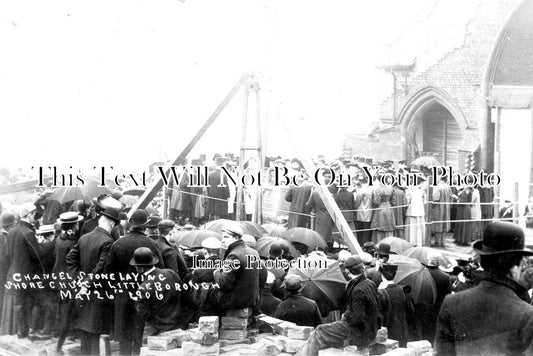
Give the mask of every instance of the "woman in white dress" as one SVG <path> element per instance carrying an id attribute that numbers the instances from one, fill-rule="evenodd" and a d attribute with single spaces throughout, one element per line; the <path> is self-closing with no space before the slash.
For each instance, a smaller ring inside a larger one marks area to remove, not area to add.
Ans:
<path id="1" fill-rule="evenodd" d="M 481 233 L 481 224 L 482 214 L 480 200 L 480 193 L 478 187 L 479 186 L 475 186 L 472 191 L 472 195 L 471 199 L 472 205 L 470 206 L 471 212 L 471 218 L 473 222 L 472 233 L 472 242 L 482 238 Z"/>
<path id="2" fill-rule="evenodd" d="M 405 232 L 406 240 L 410 242 L 414 246 L 423 246 L 425 239 L 425 214 L 424 209 L 425 193 L 423 189 L 424 180 L 417 186 L 412 186 L 407 189 L 406 194 L 406 198 L 408 206 L 406 213 L 406 223 Z"/>

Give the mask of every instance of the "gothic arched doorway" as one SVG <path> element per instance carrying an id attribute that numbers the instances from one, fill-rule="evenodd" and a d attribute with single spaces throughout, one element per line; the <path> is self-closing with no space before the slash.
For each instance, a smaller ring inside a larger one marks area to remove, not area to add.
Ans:
<path id="1" fill-rule="evenodd" d="M 433 156 L 442 164 L 446 166 L 452 166 L 456 168 L 459 166 L 459 151 L 463 136 L 461 130 L 454 117 L 445 107 L 436 100 L 430 100 L 425 104 L 416 112 L 411 120 L 411 129 L 408 133 L 407 141 L 410 146 L 410 157 L 415 158 L 421 156 Z"/>

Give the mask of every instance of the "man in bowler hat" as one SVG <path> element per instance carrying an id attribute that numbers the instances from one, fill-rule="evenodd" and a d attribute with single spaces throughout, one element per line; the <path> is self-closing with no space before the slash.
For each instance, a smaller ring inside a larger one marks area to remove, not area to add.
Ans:
<path id="1" fill-rule="evenodd" d="M 155 266 L 159 261 L 149 248 L 145 247 L 140 247 L 134 251 L 133 257 L 130 261 L 130 265 L 135 268 L 138 273 L 144 275 L 145 280 L 140 286 L 136 294 L 135 307 L 141 321 L 145 321 L 149 324 L 145 330 L 145 334 L 150 335 L 155 335 L 173 329 L 178 326 L 180 317 L 180 309 L 181 291 L 175 288 L 175 284 L 181 284 L 182 282 L 177 272 L 173 270 L 156 268 Z M 154 283 L 160 283 L 162 286 L 160 291 L 156 290 Z M 142 343 L 142 334 L 141 339 L 137 341 Z"/>
<path id="2" fill-rule="evenodd" d="M 131 277 L 136 271 L 134 267 L 129 264 L 133 257 L 135 250 L 141 247 L 146 247 L 150 249 L 157 258 L 156 268 L 163 268 L 162 259 L 161 255 L 154 241 L 145 235 L 145 229 L 148 222 L 148 214 L 144 209 L 139 209 L 133 212 L 129 220 L 130 232 L 123 237 L 116 241 L 112 245 L 103 271 L 108 274 L 113 272 L 117 277 L 120 272 L 122 276 L 129 274 Z M 135 302 L 130 297 L 126 289 L 123 293 L 117 293 L 114 308 L 114 338 L 120 342 L 120 355 L 138 355 L 140 352 L 143 328 L 143 324 L 135 308 Z M 127 282 L 137 282 L 132 279 Z"/>
<path id="3" fill-rule="evenodd" d="M 523 230 L 515 224 L 504 222 L 490 222 L 486 227 L 483 239 L 476 241 L 473 245 L 475 252 L 480 255 L 483 272 L 479 285 L 464 291 L 446 296 L 440 310 L 437 327 L 436 350 L 439 355 L 529 355 L 533 353 L 531 345 L 533 338 L 533 306 L 523 300 L 526 290 L 520 283 L 521 265 L 525 256 L 533 256 L 533 251 L 525 248 L 525 239 Z"/>

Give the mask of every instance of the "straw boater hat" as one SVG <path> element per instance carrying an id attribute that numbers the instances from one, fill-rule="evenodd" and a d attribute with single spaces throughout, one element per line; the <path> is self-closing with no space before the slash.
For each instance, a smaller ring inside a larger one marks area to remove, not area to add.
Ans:
<path id="1" fill-rule="evenodd" d="M 55 226 L 52 224 L 48 224 L 50 225 L 41 225 L 36 232 L 37 235 L 43 235 L 53 233 L 55 232 Z"/>
<path id="2" fill-rule="evenodd" d="M 61 214 L 59 218 L 57 219 L 57 223 L 64 224 L 75 223 L 83 220 L 85 218 L 76 212 L 66 212 Z"/>

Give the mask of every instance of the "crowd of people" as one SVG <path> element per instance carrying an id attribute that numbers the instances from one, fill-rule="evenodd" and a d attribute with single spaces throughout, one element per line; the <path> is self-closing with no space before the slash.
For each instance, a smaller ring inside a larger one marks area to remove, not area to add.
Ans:
<path id="1" fill-rule="evenodd" d="M 15 211 L 1 213 L 0 278 L 4 288 L 0 289 L 0 333 L 26 338 L 58 337 L 57 348 L 59 354 L 67 336 L 81 339 L 82 355 L 99 355 L 99 335 L 108 334 L 119 342 L 121 355 L 138 355 L 145 335 L 154 335 L 177 328 L 186 329 L 201 316 L 212 315 L 224 316 L 227 310 L 251 307 L 254 315 L 265 314 L 315 329 L 301 350 L 301 355 L 317 355 L 320 349 L 348 344 L 364 349 L 370 347 L 380 326 L 386 327 L 390 338 L 405 346 L 409 341 L 430 340 L 438 354 L 524 354 L 533 339 L 531 295 L 533 284 L 533 263 L 525 257 L 533 255 L 524 245 L 524 233 L 516 224 L 501 222 L 483 223 L 473 214 L 474 200 L 481 201 L 479 189 L 466 187 L 456 191 L 442 179 L 437 186 L 427 185 L 427 178 L 405 190 L 368 182 L 358 162 L 335 162 L 333 169 L 350 169 L 356 179 L 351 187 L 330 185 L 329 189 L 364 250 L 363 254 L 355 255 L 347 250 L 318 194 L 305 179 L 288 188 L 284 198 L 290 205 L 286 228 L 309 227 L 318 232 L 328 244 L 320 252 L 302 244 L 271 243 L 267 256 L 260 256 L 255 248 L 258 238 L 246 234 L 229 208 L 234 203 L 228 198 L 234 193 L 207 190 L 186 195 L 182 189 L 167 189 L 171 200 L 169 220 L 153 207 L 131 211 L 129 218 L 117 192 L 90 200 L 61 203 L 49 199 L 51 192 L 47 191 L 33 203 L 23 204 Z M 443 246 L 443 234 L 451 230 L 464 237 L 464 244 L 476 240 L 473 247 L 478 256 L 458 261 L 452 269 L 443 268 L 441 251 L 432 249 L 423 263 L 430 276 L 435 292 L 432 298 L 421 299 L 413 293 L 414 286 L 394 281 L 399 267 L 389 244 L 379 242 L 391 234 L 411 242 L 415 246 Z M 267 268 L 267 261 L 293 260 L 297 258 L 317 258 L 337 261 L 346 284 L 336 303 L 342 316 L 337 318 L 303 291 L 306 281 L 284 268 Z M 176 231 L 197 229 L 194 224 L 227 217 L 220 239 L 207 236 L 196 249 L 175 244 Z M 272 161 L 296 171 L 304 169 L 299 161 Z M 380 170 L 411 170 L 398 164 L 394 168 L 385 161 Z M 325 169 L 320 178 L 328 182 L 332 175 Z M 180 205 L 187 196 L 191 198 L 188 210 Z M 199 203 L 206 209 L 201 215 L 195 215 Z M 453 206 L 454 196 L 466 203 Z M 302 255 L 297 257 L 290 254 L 293 247 Z M 257 262 L 249 266 L 250 256 Z"/>

